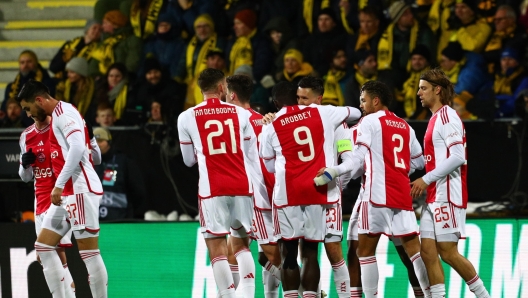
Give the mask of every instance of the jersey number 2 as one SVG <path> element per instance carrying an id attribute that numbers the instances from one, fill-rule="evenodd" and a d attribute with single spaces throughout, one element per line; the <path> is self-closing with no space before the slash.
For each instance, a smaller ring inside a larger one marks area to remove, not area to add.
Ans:
<path id="1" fill-rule="evenodd" d="M 403 137 L 399 134 L 393 134 L 392 137 L 392 141 L 398 141 L 398 145 L 394 147 L 393 154 L 394 152 L 394 157 L 395 167 L 401 168 L 405 169 L 405 164 L 403 158 L 398 158 L 398 153 L 400 153 L 402 151 L 404 143 Z"/>
<path id="2" fill-rule="evenodd" d="M 223 154 L 227 153 L 226 146 L 226 142 L 220 142 L 220 148 L 214 148 L 213 141 L 213 137 L 218 137 L 222 135 L 224 131 L 223 124 L 218 120 L 208 120 L 205 124 L 205 128 L 208 129 L 213 125 L 217 127 L 217 130 L 212 132 L 207 135 L 207 144 L 210 155 Z M 224 125 L 228 126 L 231 142 L 232 153 L 236 154 L 237 152 L 236 140 L 233 122 L 232 118 L 224 121 Z"/>

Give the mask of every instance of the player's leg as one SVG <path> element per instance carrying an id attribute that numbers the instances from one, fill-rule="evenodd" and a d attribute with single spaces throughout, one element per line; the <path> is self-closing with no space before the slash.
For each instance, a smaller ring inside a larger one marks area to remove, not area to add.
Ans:
<path id="1" fill-rule="evenodd" d="M 342 217 L 341 204 L 337 203 L 327 207 L 326 210 L 326 234 L 324 244 L 326 254 L 331 265 L 334 276 L 334 282 L 338 297 L 350 297 L 350 278 L 343 254 L 343 249 L 341 246 L 341 242 L 343 239 L 343 221 Z"/>
<path id="2" fill-rule="evenodd" d="M 423 206 L 421 215 L 420 226 L 421 243 L 420 248 L 420 254 L 426 268 L 430 286 L 430 291 L 433 298 L 441 297 L 445 297 L 445 288 L 443 267 L 442 266 L 438 254 L 435 230 L 435 225 L 434 216 L 432 212 L 434 208 L 435 203 L 431 203 Z"/>
<path id="3" fill-rule="evenodd" d="M 304 289 L 303 297 L 316 297 L 319 291 L 320 277 L 320 269 L 318 261 L 318 250 L 319 242 L 324 242 L 327 231 L 326 219 L 327 221 L 326 213 L 327 207 L 331 207 L 328 205 L 307 205 L 300 208 L 303 209 L 304 231 L 304 239 L 301 248 L 301 259 L 302 263 L 301 274 L 301 282 Z"/>
<path id="4" fill-rule="evenodd" d="M 255 207 L 254 210 L 252 230 L 253 236 L 257 241 L 259 245 L 259 254 L 258 261 L 265 271 L 269 272 L 279 280 L 280 280 L 280 267 L 281 261 L 279 249 L 277 243 L 275 242 L 274 235 L 273 216 L 271 210 L 262 210 Z"/>
<path id="5" fill-rule="evenodd" d="M 65 290 L 65 296 L 68 298 L 74 298 L 75 296 L 75 285 L 73 279 L 69 270 L 66 257 L 65 248 L 59 246 L 56 251 L 59 256 L 60 259 L 64 269 L 64 279 L 63 286 Z"/>
<path id="6" fill-rule="evenodd" d="M 410 259 L 402 245 L 400 238 L 392 238 L 392 241 L 401 260 L 407 270 L 409 281 L 412 287 L 414 292 L 415 298 L 420 298 L 424 297 L 424 294 L 415 273 L 413 263 Z M 426 270 L 425 267 L 424 265 L 424 270 Z"/>
<path id="7" fill-rule="evenodd" d="M 281 273 L 279 267 L 280 269 L 280 262 L 281 258 L 277 243 L 273 245 L 269 244 L 263 244 L 258 246 L 259 253 L 258 260 L 259 263 L 262 267 L 262 275 L 264 290 L 264 298 L 278 298 L 278 292 L 280 284 Z M 273 260 L 274 262 L 278 262 L 277 266 L 272 264 L 267 257 L 265 250 L 267 250 L 268 255 L 272 255 L 274 259 Z"/>
<path id="8" fill-rule="evenodd" d="M 361 298 L 363 293 L 362 289 L 361 280 L 361 272 L 359 260 L 356 253 L 358 245 L 358 222 L 360 203 L 361 201 L 359 197 L 352 209 L 352 213 L 350 218 L 349 223 L 347 234 L 348 246 L 347 256 L 348 266 L 348 270 L 350 281 L 350 298 Z"/>
<path id="9" fill-rule="evenodd" d="M 228 253 L 227 257 L 229 265 L 233 279 L 235 287 L 235 289 L 238 288 L 239 280 L 240 282 L 240 277 L 237 259 L 236 258 L 234 254 L 232 239 L 232 237 L 228 236 L 227 237 L 227 249 Z"/>

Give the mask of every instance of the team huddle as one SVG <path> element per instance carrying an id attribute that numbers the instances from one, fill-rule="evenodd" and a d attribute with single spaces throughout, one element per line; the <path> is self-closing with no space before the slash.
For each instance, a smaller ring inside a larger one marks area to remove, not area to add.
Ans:
<path id="1" fill-rule="evenodd" d="M 199 75 L 198 84 L 204 97 L 204 102 L 183 112 L 178 119 L 178 129 L 183 160 L 188 167 L 198 163 L 199 173 L 199 213 L 201 230 L 208 248 L 219 297 L 255 297 L 255 263 L 248 247 L 250 237 L 259 243 L 258 263 L 262 266 L 265 297 L 277 297 L 281 285 L 284 297 L 320 297 L 319 281 L 318 246 L 322 241 L 333 270 L 335 287 L 339 297 L 378 297 L 378 270 L 375 253 L 381 234 L 390 237 L 409 273 L 409 279 L 416 297 L 445 297 L 444 275 L 439 256 L 463 278 L 476 297 L 490 297 L 472 264 L 457 251 L 458 240 L 465 238 L 465 212 L 467 201 L 465 135 L 462 121 L 450 105 L 454 95 L 453 86 L 441 70 L 434 69 L 421 74 L 418 94 L 424 107 L 433 113 L 424 138 L 424 152 L 413 130 L 408 123 L 388 110 L 391 98 L 390 89 L 379 81 L 368 81 L 361 87 L 360 110 L 350 107 L 320 106 L 324 90 L 322 80 L 314 77 L 303 78 L 296 87 L 284 81 L 273 86 L 272 99 L 279 112 L 263 117 L 249 107 L 253 81 L 244 75 L 235 75 L 225 78 L 223 72 L 207 68 Z M 348 267 L 341 248 L 342 231 L 341 191 L 351 179 L 361 178 L 361 189 L 350 219 L 348 235 Z M 411 199 L 421 196 L 425 190 L 428 196 L 418 226 Z M 411 183 L 408 175 L 425 167 L 427 174 Z M 356 121 L 351 129 L 347 124 Z M 302 265 L 297 262 L 299 252 Z"/>

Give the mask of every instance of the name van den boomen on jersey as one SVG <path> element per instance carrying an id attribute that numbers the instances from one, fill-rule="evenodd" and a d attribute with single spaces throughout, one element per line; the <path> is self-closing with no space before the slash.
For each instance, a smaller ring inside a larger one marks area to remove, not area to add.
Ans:
<path id="1" fill-rule="evenodd" d="M 236 108 L 234 107 L 222 107 L 220 108 L 208 108 L 198 109 L 194 110 L 194 115 L 195 117 L 199 116 L 208 115 L 223 114 L 227 114 L 236 113 Z"/>
<path id="2" fill-rule="evenodd" d="M 282 126 L 306 119 L 311 117 L 311 111 L 308 111 L 295 115 L 290 116 L 280 119 L 280 122 Z"/>

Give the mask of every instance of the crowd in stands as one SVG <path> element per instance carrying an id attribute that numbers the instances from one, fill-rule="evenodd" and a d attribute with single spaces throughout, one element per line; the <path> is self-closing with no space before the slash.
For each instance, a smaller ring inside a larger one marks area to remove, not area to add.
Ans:
<path id="1" fill-rule="evenodd" d="M 94 7 L 94 20 L 87 20 L 83 35 L 65 42 L 50 62 L 49 70 L 42 67 L 35 52 L 26 49 L 19 56 L 19 73 L 6 88 L 0 112 L 0 127 L 26 127 L 32 123 L 14 99 L 24 83 L 31 79 L 40 81 L 47 85 L 55 98 L 74 104 L 88 122 L 96 126 L 137 125 L 153 122 L 174 125 L 179 114 L 186 109 L 200 103 L 203 99 L 196 82 L 199 73 L 207 67 L 223 70 L 226 74 L 245 73 L 255 82 L 251 103 L 264 112 L 273 111 L 269 93 L 273 85 L 282 81 L 296 82 L 308 75 L 321 76 L 325 83 L 324 104 L 359 106 L 359 87 L 368 80 L 379 80 L 388 84 L 394 92 L 395 103 L 390 108 L 399 116 L 408 119 L 427 119 L 430 115 L 421 106 L 417 92 L 420 73 L 432 67 L 441 67 L 455 85 L 457 95 L 453 106 L 463 119 L 490 119 L 504 117 L 524 116 L 528 105 L 527 39 L 528 25 L 528 0 L 419 0 L 415 1 L 345 0 L 222 0 L 99 0 Z"/>

